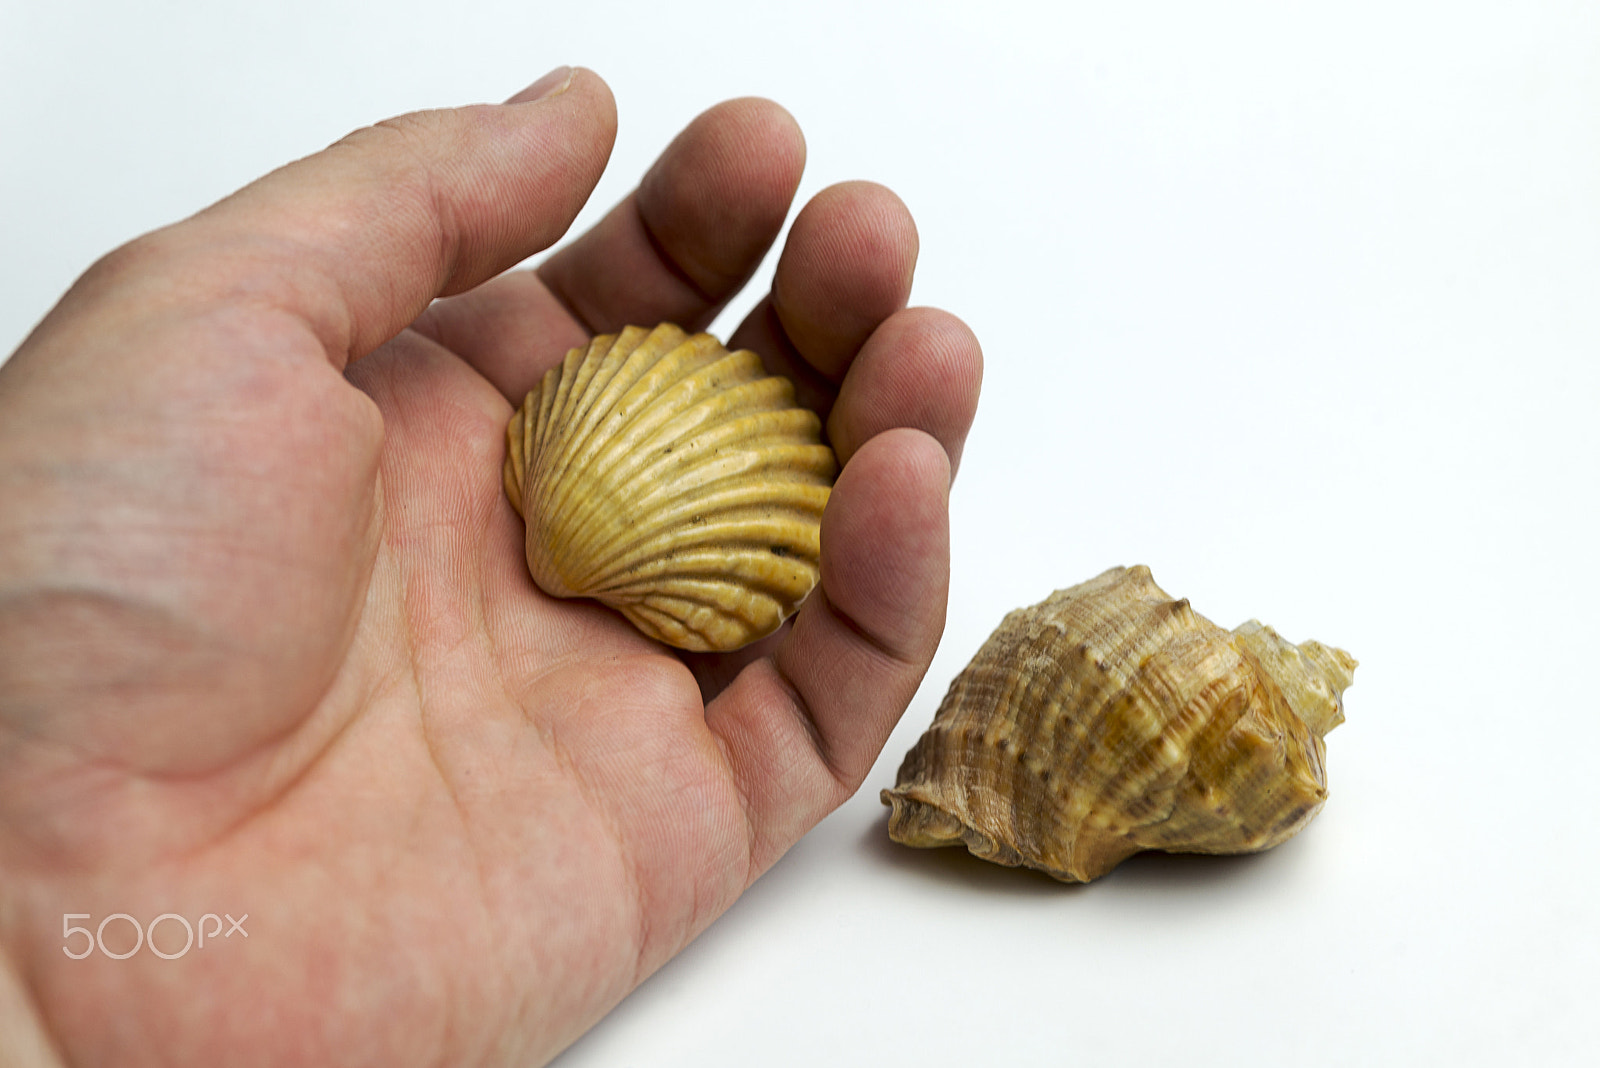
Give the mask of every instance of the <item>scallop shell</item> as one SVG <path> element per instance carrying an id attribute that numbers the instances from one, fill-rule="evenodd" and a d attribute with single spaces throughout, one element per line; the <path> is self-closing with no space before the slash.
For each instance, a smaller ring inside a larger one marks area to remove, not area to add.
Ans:
<path id="1" fill-rule="evenodd" d="M 952 684 L 930 728 L 907 754 L 893 789 L 882 792 L 893 840 L 919 848 L 963 844 L 975 855 L 1008 866 L 1026 865 L 1065 881 L 1091 881 L 1139 850 L 1244 854 L 1270 848 L 1298 832 L 1321 810 L 1327 795 L 1322 735 L 1343 720 L 1342 695 L 1358 663 L 1345 652 L 1311 641 L 1296 646 L 1255 620 L 1227 633 L 1157 587 L 1147 566 L 1114 569 L 1009 615 Z"/>
<path id="2" fill-rule="evenodd" d="M 504 485 L 512 504 L 526 521 L 525 551 L 530 572 L 541 589 L 556 597 L 592 597 L 620 611 L 646 635 L 687 650 L 727 651 L 771 633 L 796 609 L 820 577 L 820 519 L 838 466 L 815 413 L 795 406 L 793 386 L 785 377 L 766 375 L 758 355 L 745 349 L 731 353 L 709 334 L 690 335 L 669 323 L 650 330 L 632 326 L 572 350 L 526 398 L 508 425 Z"/>

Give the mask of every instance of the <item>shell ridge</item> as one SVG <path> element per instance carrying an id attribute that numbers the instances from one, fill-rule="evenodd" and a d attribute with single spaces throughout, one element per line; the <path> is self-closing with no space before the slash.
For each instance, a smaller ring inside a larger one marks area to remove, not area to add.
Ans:
<path id="1" fill-rule="evenodd" d="M 746 480 L 723 479 L 726 484 L 708 493 L 705 500 L 680 501 L 660 508 L 655 514 L 665 526 L 673 527 L 670 538 L 681 543 L 691 543 L 726 534 L 732 524 L 759 517 L 810 527 L 817 526 L 831 494 L 831 486 L 820 478 L 814 481 L 778 480 L 753 486 Z M 602 542 L 598 537 L 583 581 L 596 581 L 629 565 L 625 561 L 658 551 L 652 548 L 664 535 L 650 528 L 620 528 Z"/>
<path id="2" fill-rule="evenodd" d="M 526 456 L 525 464 L 528 470 L 524 477 L 524 499 L 540 500 L 536 492 L 530 492 L 542 484 L 547 460 L 546 439 L 554 432 L 552 421 L 561 369 L 557 367 L 546 372 L 539 391 L 539 410 Z"/>
<path id="3" fill-rule="evenodd" d="M 558 447 L 564 450 L 568 447 L 596 399 L 595 379 L 604 367 L 608 369 L 640 347 L 646 333 L 635 326 L 626 326 L 615 335 L 609 345 L 601 346 L 592 342 L 572 374 L 565 407 L 560 414 L 561 433 L 556 440 Z"/>
<path id="4" fill-rule="evenodd" d="M 1126 855 L 1125 830 L 1109 816 L 1105 798 L 1109 785 L 1096 758 L 1103 747 L 1120 745 L 1122 739 L 1106 735 L 1109 717 L 1090 716 L 1093 709 L 1137 706 L 1143 673 L 1149 670 L 1154 652 L 1149 632 L 1160 593 L 1152 590 L 1148 575 L 1135 569 L 1112 569 L 1086 584 L 1056 593 L 1047 603 L 1061 623 L 1065 651 L 1059 655 L 1061 676 L 1074 684 L 1057 710 L 1057 724 L 1071 725 L 1067 738 L 1051 738 L 1063 777 L 1070 783 L 1064 805 L 1074 815 L 1070 821 L 1055 821 L 1052 835 L 1039 834 L 1040 844 L 1035 850 L 1043 867 L 1054 872 L 1082 872 L 1103 863 L 1109 857 Z M 1119 597 L 1107 606 L 1101 618 L 1086 610 L 1083 587 Z"/>
<path id="5" fill-rule="evenodd" d="M 1049 750 L 1057 724 L 1051 715 L 1071 699 L 1070 680 L 1063 663 L 1050 653 L 1070 636 L 1064 621 L 1051 614 L 1022 619 L 1020 623 L 1025 629 L 1020 647 L 986 665 L 991 673 L 1000 674 L 1004 683 L 994 698 L 994 709 L 1004 709 L 1007 726 L 1004 739 L 987 730 L 978 738 L 969 736 L 967 745 L 999 746 L 1003 758 L 996 793 L 1006 797 L 1030 797 L 1033 803 L 1013 806 L 1007 828 L 984 806 L 982 831 L 995 838 L 1007 830 L 1018 855 L 1041 855 L 1052 849 L 1059 820 L 1054 818 L 1064 806 L 1070 783 L 1051 784 L 1038 757 Z M 1006 677 L 1006 659 L 1018 665 L 1015 681 Z M 1039 708 L 1038 716 L 1016 715 L 1021 709 Z"/>
<path id="6" fill-rule="evenodd" d="M 632 602 L 618 607 L 628 616 L 648 619 L 664 641 L 679 647 L 702 650 L 716 649 L 726 636 L 734 636 L 747 631 L 754 625 L 764 626 L 770 623 L 774 630 L 781 619 L 779 605 L 771 601 L 750 601 L 745 608 L 761 607 L 763 611 L 749 610 L 742 613 L 734 610 L 735 600 L 723 604 L 656 595 L 647 602 Z"/>
<path id="7" fill-rule="evenodd" d="M 568 538 L 592 544 L 595 556 L 588 571 L 593 574 L 617 553 L 617 544 L 635 537 L 625 525 L 607 536 L 596 536 L 615 508 L 609 502 L 627 500 L 630 515 L 649 514 L 681 479 L 691 478 L 702 487 L 765 474 L 762 483 L 770 488 L 774 507 L 786 503 L 797 487 L 829 485 L 837 467 L 826 445 L 747 447 L 735 441 L 739 447 L 723 448 L 688 462 L 661 456 L 656 463 L 633 470 L 628 481 L 604 483 L 590 498 L 573 506 L 563 534 Z M 806 498 L 806 490 L 798 490 L 799 497 Z"/>
<path id="8" fill-rule="evenodd" d="M 1130 753 L 1115 774 L 1103 781 L 1100 809 L 1124 816 L 1123 830 L 1129 833 L 1170 819 L 1176 802 L 1176 787 L 1189 773 L 1191 743 L 1199 730 L 1219 706 L 1232 680 L 1215 679 L 1188 691 L 1172 688 L 1159 693 L 1156 686 L 1176 681 L 1166 677 L 1158 683 L 1152 679 L 1150 688 L 1130 690 L 1126 700 L 1131 704 L 1160 701 L 1173 710 L 1173 715 L 1135 745 L 1123 746 Z M 1180 679 L 1205 679 L 1197 673 L 1201 666 L 1194 662 L 1177 665 Z M 1115 705 L 1106 718 L 1115 719 Z M 1163 670 L 1162 675 L 1178 674 Z"/>
<path id="9" fill-rule="evenodd" d="M 609 348 L 616 340 L 616 335 L 603 335 L 592 340 L 588 346 L 572 348 L 564 357 L 559 372 L 552 404 L 550 446 L 558 446 L 568 425 L 565 421 L 569 413 L 569 406 L 579 369 L 594 355 Z M 548 448 L 544 451 L 549 454 Z"/>
<path id="10" fill-rule="evenodd" d="M 629 327 L 639 334 L 632 344 L 625 347 L 613 346 L 601 361 L 602 367 L 588 385 L 591 395 L 565 440 L 556 446 L 564 458 L 560 474 L 587 468 L 593 464 L 595 454 L 615 445 L 619 439 L 600 433 L 602 426 L 612 421 L 617 409 L 646 375 L 679 352 L 689 339 L 683 332 L 670 324 L 664 324 L 647 334 L 641 328 Z M 565 507 L 568 494 L 564 493 L 552 502 L 552 508 L 558 511 Z"/>
<path id="11" fill-rule="evenodd" d="M 819 576 L 819 570 L 805 562 L 797 564 L 791 559 L 776 560 L 761 552 L 750 552 L 742 562 L 747 574 L 742 574 L 739 583 L 730 583 L 716 566 L 715 555 L 707 554 L 699 561 L 689 561 L 641 575 L 605 588 L 602 592 L 615 603 L 633 603 L 645 600 L 655 594 L 667 593 L 697 599 L 711 598 L 719 600 L 726 595 L 718 590 L 740 590 L 797 605 L 811 589 Z"/>
<path id="12" fill-rule="evenodd" d="M 641 328 L 629 326 L 618 334 L 613 344 L 603 350 L 591 348 L 573 385 L 568 409 L 561 414 L 562 433 L 550 443 L 554 450 L 570 455 L 608 408 L 610 388 L 617 380 L 619 373 L 632 362 L 648 362 L 659 331 L 646 334 Z"/>
<path id="13" fill-rule="evenodd" d="M 563 364 L 560 391 L 551 418 L 554 429 L 541 448 L 541 489 L 559 485 L 572 466 L 574 439 L 589 417 L 603 415 L 603 391 L 591 391 L 589 387 L 598 368 L 614 359 L 626 368 L 631 358 L 648 364 L 652 351 L 643 343 L 649 339 L 639 327 L 628 327 L 616 335 L 602 335 L 594 339 L 586 350 L 573 349 L 575 353 L 582 352 L 581 361 L 576 368 Z M 539 499 L 548 501 L 549 510 L 559 511 L 561 505 L 542 492 Z M 616 377 L 614 369 L 609 377 Z"/>
<path id="14" fill-rule="evenodd" d="M 726 361 L 713 361 L 692 370 L 670 388 L 667 393 L 629 415 L 617 413 L 625 394 L 613 399 L 606 407 L 607 422 L 614 424 L 608 434 L 598 434 L 602 421 L 596 420 L 584 444 L 582 454 L 573 458 L 571 468 L 585 470 L 593 483 L 620 489 L 633 479 L 628 466 L 631 460 L 646 462 L 655 448 L 662 423 L 671 423 L 677 419 L 666 400 L 681 386 L 711 372 Z M 742 366 L 724 370 L 722 374 L 730 378 L 737 374 L 760 373 L 760 363 L 753 353 L 744 352 L 750 359 L 741 362 Z M 703 420 L 715 414 L 718 399 L 713 389 Z M 565 508 L 567 494 L 556 505 Z M 638 387 L 638 382 L 626 386 L 629 392 Z"/>
<path id="15" fill-rule="evenodd" d="M 526 419 L 528 428 L 525 432 L 525 465 L 530 468 L 536 464 L 542 437 L 547 431 L 549 413 L 555 387 L 555 380 L 559 373 L 558 368 L 551 368 L 541 379 L 530 392 L 525 404 L 531 399 L 534 407 L 529 409 Z"/>
<path id="16" fill-rule="evenodd" d="M 688 621 L 712 618 L 727 620 L 741 626 L 756 624 L 765 618 L 775 616 L 781 611 L 780 599 L 768 596 L 753 596 L 727 583 L 708 582 L 701 588 L 693 588 L 690 582 L 680 582 L 670 589 L 653 592 L 647 599 L 637 602 L 662 611 L 671 610 L 675 617 Z M 696 628 L 699 633 L 706 633 L 706 629 Z"/>
<path id="17" fill-rule="evenodd" d="M 1207 665 L 1220 629 L 1198 627 L 1198 621 L 1170 609 L 1171 601 L 1158 591 L 1140 601 L 1141 611 L 1126 621 L 1127 657 L 1137 658 L 1121 687 L 1096 701 L 1098 714 L 1079 761 L 1098 772 L 1088 797 L 1085 823 L 1113 834 L 1128 835 L 1141 826 L 1169 818 L 1171 809 L 1166 802 L 1187 769 L 1186 747 L 1213 710 L 1205 700 L 1210 689 L 1203 685 L 1186 689 L 1186 681 L 1206 678 Z M 1092 762 L 1099 750 L 1126 754 L 1115 768 Z M 1147 789 L 1153 795 L 1134 810 L 1129 802 Z M 1176 721 L 1180 734 L 1171 731 Z"/>
<path id="18" fill-rule="evenodd" d="M 822 509 L 809 507 L 785 507 L 752 503 L 703 518 L 683 531 L 644 531 L 632 545 L 585 576 L 597 583 L 628 574 L 634 569 L 664 558 L 724 546 L 738 548 L 755 547 L 778 555 L 813 552 L 820 546 L 816 528 Z"/>
<path id="19" fill-rule="evenodd" d="M 705 364 L 716 360 L 718 349 L 708 335 L 699 335 L 659 352 L 652 346 L 641 346 L 623 366 L 607 396 L 596 401 L 597 417 L 587 430 L 581 447 L 561 450 L 561 466 L 551 479 L 557 489 L 550 499 L 552 512 L 565 515 L 580 484 L 616 486 L 616 480 L 608 474 L 618 459 L 632 455 L 636 448 L 640 421 L 648 423 L 659 402 L 661 392 Z M 671 335 L 663 335 L 662 342 L 671 341 Z"/>
<path id="20" fill-rule="evenodd" d="M 708 603 L 722 603 L 729 597 L 749 593 L 782 601 L 799 601 L 814 586 L 817 570 L 804 562 L 795 565 L 791 560 L 769 557 L 766 553 L 752 551 L 748 565 L 752 573 L 748 579 L 743 577 L 737 582 L 730 581 L 721 571 L 713 569 L 714 559 L 708 554 L 698 567 L 692 562 L 648 582 L 631 582 L 606 591 L 622 599 L 643 601 L 657 595 L 704 600 Z"/>
<path id="21" fill-rule="evenodd" d="M 683 349 L 684 333 L 667 323 L 646 335 L 640 328 L 629 328 L 619 365 L 611 374 L 601 396 L 588 399 L 593 419 L 581 419 L 569 411 L 564 396 L 558 396 L 560 407 L 553 401 L 548 422 L 563 428 L 546 436 L 538 448 L 539 466 L 528 495 L 543 503 L 539 511 L 539 525 L 546 530 L 545 543 L 566 541 L 571 537 L 569 499 L 573 485 L 583 480 L 571 477 L 574 467 L 570 450 L 573 423 L 603 424 L 621 402 L 667 358 Z M 590 360 L 605 361 L 616 348 L 614 336 L 601 335 L 585 350 L 573 349 Z M 564 386 L 573 378 L 566 365 L 554 371 Z M 567 517 L 565 523 L 549 517 Z"/>
<path id="22" fill-rule="evenodd" d="M 678 382 L 707 364 L 723 359 L 720 348 L 710 336 L 702 334 L 686 338 L 677 345 L 655 355 L 654 359 L 639 367 L 637 377 L 631 380 L 610 407 L 611 425 L 606 428 L 608 441 L 627 434 L 635 420 L 648 412 L 660 396 Z"/>
<path id="23" fill-rule="evenodd" d="M 638 628 L 652 638 L 677 647 L 695 650 L 711 647 L 712 638 L 675 617 L 652 606 L 634 603 L 615 606 Z"/>
<path id="24" fill-rule="evenodd" d="M 820 423 L 814 414 L 801 409 L 791 409 L 786 412 L 760 412 L 705 427 L 685 445 L 680 437 L 667 452 L 636 447 L 617 448 L 614 460 L 594 468 L 592 478 L 612 493 L 623 493 L 638 484 L 641 496 L 629 495 L 630 505 L 650 499 L 650 495 L 670 491 L 662 487 L 672 485 L 667 476 L 707 475 L 706 467 L 719 462 L 728 465 L 727 475 L 750 469 L 750 457 L 771 441 L 791 441 L 800 434 L 820 434 Z"/>
<path id="25" fill-rule="evenodd" d="M 1057 654 L 1063 692 L 1049 712 L 1053 713 L 1051 749 L 1057 762 L 1066 769 L 1066 776 L 1073 784 L 1073 802 L 1087 813 L 1092 808 L 1095 784 L 1086 773 L 1098 748 L 1106 744 L 1099 721 L 1086 715 L 1087 710 L 1111 705 L 1122 698 L 1130 682 L 1148 659 L 1150 641 L 1143 632 L 1150 619 L 1147 600 L 1119 602 L 1107 608 L 1103 619 L 1092 618 L 1081 611 L 1073 589 L 1059 592 L 1046 602 L 1061 625 L 1063 651 Z M 1138 573 L 1116 568 L 1092 581 L 1104 588 L 1133 584 Z"/>
<path id="26" fill-rule="evenodd" d="M 817 417 L 806 410 L 793 408 L 793 386 L 785 379 L 773 376 L 751 377 L 762 372 L 758 361 L 744 367 L 724 368 L 724 361 L 704 368 L 680 381 L 662 398 L 663 404 L 641 413 L 629 427 L 632 449 L 607 457 L 612 464 L 635 457 L 645 458 L 681 451 L 681 443 L 698 432 L 707 432 L 727 423 L 726 412 L 739 411 L 748 419 L 767 412 L 786 420 L 767 426 L 769 436 L 778 437 L 795 422 L 808 424 Z M 617 479 L 610 467 L 597 467 L 597 475 Z M 820 433 L 820 419 L 815 424 Z"/>

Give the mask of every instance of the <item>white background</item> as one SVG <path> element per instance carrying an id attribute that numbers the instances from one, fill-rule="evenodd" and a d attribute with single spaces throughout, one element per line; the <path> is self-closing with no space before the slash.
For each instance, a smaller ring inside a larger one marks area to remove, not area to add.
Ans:
<path id="1" fill-rule="evenodd" d="M 953 592 L 940 658 L 861 794 L 812 833 L 727 915 L 565 1055 L 562 1068 L 621 1065 L 1578 1063 L 1600 1050 L 1585 1014 L 1600 995 L 1596 809 L 1600 650 L 1596 471 L 1600 456 L 1600 6 L 1590 3 L 1070 4 L 676 3 L 424 3 L 0 0 L 0 349 L 11 349 L 77 273 L 100 254 L 362 124 L 409 109 L 502 98 L 560 62 L 592 66 L 614 87 L 622 123 L 612 167 L 579 227 L 619 199 L 681 124 L 718 99 L 760 93 L 789 106 L 809 136 L 803 196 L 858 176 L 895 187 L 920 221 L 922 257 L 913 299 L 962 314 L 987 350 L 983 402 L 953 499 Z M 1350 649 L 1361 661 L 1343 725 L 1327 739 L 1332 799 L 1309 831 L 1270 854 L 1240 859 L 1141 857 L 1087 888 L 887 843 L 878 793 L 932 715 L 946 684 L 1006 611 L 1114 565 L 1140 562 L 1170 591 L 1226 627 L 1251 617 Z M 716 325 L 725 335 L 753 292 Z"/>

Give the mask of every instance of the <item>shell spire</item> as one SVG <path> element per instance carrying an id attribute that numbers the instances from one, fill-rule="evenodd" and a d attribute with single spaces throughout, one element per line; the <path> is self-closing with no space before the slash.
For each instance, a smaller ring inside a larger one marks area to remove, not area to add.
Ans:
<path id="1" fill-rule="evenodd" d="M 574 349 L 526 397 L 508 425 L 503 479 L 508 499 L 526 522 L 525 553 L 535 583 L 554 597 L 591 597 L 616 608 L 648 636 L 685 649 L 724 652 L 769 634 L 798 606 L 820 578 L 820 519 L 838 466 L 815 413 L 796 406 L 790 381 L 767 374 L 755 352 L 727 350 L 709 334 L 690 335 L 669 323 L 650 330 L 632 326 Z"/>
<path id="2" fill-rule="evenodd" d="M 1295 646 L 1255 620 L 1227 633 L 1157 587 L 1147 567 L 1115 568 L 1008 616 L 952 684 L 930 728 L 907 754 L 893 789 L 883 791 L 892 839 L 911 846 L 961 845 L 996 863 L 1034 867 L 1065 881 L 1090 881 L 1140 850 L 1237 854 L 1267 849 L 1293 835 L 1316 816 L 1327 796 L 1322 735 L 1343 719 L 1342 692 L 1351 683 L 1356 661 L 1344 652 L 1312 641 Z"/>

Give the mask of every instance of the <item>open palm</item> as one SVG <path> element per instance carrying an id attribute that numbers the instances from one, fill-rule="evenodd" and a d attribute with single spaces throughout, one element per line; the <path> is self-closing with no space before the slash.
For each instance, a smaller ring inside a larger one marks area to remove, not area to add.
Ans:
<path id="1" fill-rule="evenodd" d="M 951 471 L 976 406 L 980 357 L 971 333 L 944 312 L 905 309 L 917 244 L 909 215 L 886 189 L 855 183 L 824 191 L 795 220 L 770 294 L 729 342 L 758 351 L 822 413 L 843 468 L 823 523 L 823 583 L 781 635 L 729 657 L 686 657 L 643 638 L 609 609 L 543 596 L 522 565 L 522 526 L 499 487 L 510 404 L 572 345 L 625 324 L 703 326 L 744 283 L 781 228 L 804 160 L 798 129 L 775 104 L 739 100 L 705 113 L 673 143 L 633 196 L 536 272 L 499 273 L 559 238 L 594 186 L 609 154 L 616 119 L 605 84 L 583 70 L 545 80 L 507 105 L 414 115 L 361 132 L 109 257 L 82 278 L 0 374 L 0 1047 L 76 1063 L 526 1064 L 553 1056 L 712 920 L 804 832 L 856 789 L 927 668 L 942 627 L 947 580 L 946 499 Z M 226 938 L 200 919 L 249 917 Z M 82 933 L 116 913 L 86 957 Z M 184 952 L 185 926 L 180 917 L 209 938 Z"/>

